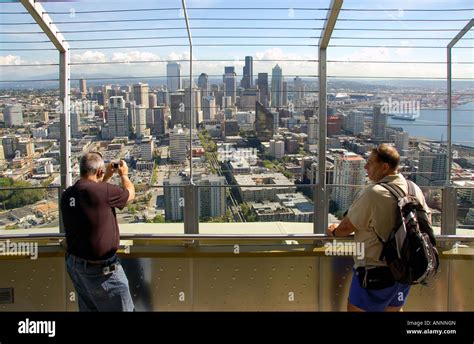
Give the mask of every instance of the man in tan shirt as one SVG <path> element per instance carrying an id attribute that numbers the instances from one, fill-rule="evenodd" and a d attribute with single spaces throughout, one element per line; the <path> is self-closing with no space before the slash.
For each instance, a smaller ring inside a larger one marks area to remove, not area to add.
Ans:
<path id="1" fill-rule="evenodd" d="M 361 287 L 355 272 L 365 268 L 386 267 L 386 262 L 379 260 L 383 245 L 381 240 L 386 241 L 396 222 L 398 208 L 396 199 L 384 187 L 376 184 L 381 182 L 394 184 L 398 186 L 406 193 L 408 192 L 407 182 L 401 174 L 397 173 L 400 160 L 400 155 L 394 147 L 387 144 L 382 144 L 377 148 L 373 150 L 365 166 L 368 176 L 372 183 L 360 193 L 339 225 L 333 223 L 327 230 L 327 234 L 331 236 L 347 236 L 354 232 L 354 239 L 356 243 L 361 243 L 364 251 L 363 260 L 355 256 L 354 273 L 351 285 L 347 307 L 348 311 L 400 311 L 406 300 L 410 287 L 397 282 L 386 288 L 374 290 Z M 423 194 L 420 188 L 416 186 L 416 197 L 425 210 L 430 213 Z M 384 268 L 379 268 L 380 272 Z"/>

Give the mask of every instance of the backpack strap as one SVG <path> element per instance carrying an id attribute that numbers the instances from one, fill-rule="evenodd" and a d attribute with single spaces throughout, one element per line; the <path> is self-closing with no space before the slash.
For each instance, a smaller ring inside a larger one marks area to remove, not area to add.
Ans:
<path id="1" fill-rule="evenodd" d="M 414 198 L 416 198 L 416 191 L 414 185 L 415 184 L 411 181 L 407 179 L 406 182 L 407 180 L 408 191 L 408 195 Z"/>
<path id="2" fill-rule="evenodd" d="M 406 196 L 405 192 L 398 186 L 392 183 L 384 183 L 382 182 L 377 184 L 383 187 L 387 190 L 398 200 Z"/>

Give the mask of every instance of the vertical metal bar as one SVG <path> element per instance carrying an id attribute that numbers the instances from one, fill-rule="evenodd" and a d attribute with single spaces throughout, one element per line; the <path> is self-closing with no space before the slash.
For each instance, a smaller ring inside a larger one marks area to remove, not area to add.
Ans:
<path id="1" fill-rule="evenodd" d="M 451 51 L 451 47 L 448 47 L 447 50 L 447 163 L 446 174 L 447 172 L 446 181 L 446 186 L 451 184 L 452 149 L 452 74 Z"/>
<path id="2" fill-rule="evenodd" d="M 318 164 L 317 183 L 315 195 L 316 199 L 315 200 L 316 213 L 314 217 L 313 226 L 313 233 L 324 233 L 328 225 L 328 206 L 326 202 L 326 148 L 327 126 L 327 58 L 326 49 L 319 48 L 319 91 L 318 95 L 319 99 L 319 113 L 318 120 L 319 126 L 318 149 Z"/>
<path id="3" fill-rule="evenodd" d="M 189 119 L 190 126 L 189 131 L 189 153 L 190 175 L 190 185 L 185 188 L 185 200 L 184 223 L 184 232 L 187 234 L 199 234 L 199 206 L 198 191 L 193 181 L 192 150 L 192 146 L 193 130 L 195 126 L 194 111 L 193 72 L 193 50 L 192 37 L 186 5 L 186 1 L 182 0 L 182 8 L 184 13 L 189 42 L 190 55 L 189 66 L 189 77 L 190 85 L 189 83 L 190 100 L 189 105 L 190 109 L 189 114 L 190 118 Z"/>
<path id="4" fill-rule="evenodd" d="M 328 225 L 328 211 L 326 181 L 326 147 L 327 125 L 327 48 L 344 0 L 332 0 L 323 29 L 319 43 L 319 60 L 318 64 L 319 68 L 319 89 L 318 93 L 319 105 L 318 121 L 319 125 L 318 150 L 318 170 L 316 191 L 314 197 L 315 211 L 313 223 L 313 233 L 324 233 Z"/>
<path id="5" fill-rule="evenodd" d="M 60 138 L 61 172 L 61 186 L 63 191 L 72 184 L 71 168 L 71 144 L 70 139 L 71 135 L 70 126 L 70 85 L 69 81 L 70 77 L 70 68 L 69 64 L 70 54 L 68 49 L 64 52 L 60 52 L 60 98 L 63 108 L 60 115 Z"/>

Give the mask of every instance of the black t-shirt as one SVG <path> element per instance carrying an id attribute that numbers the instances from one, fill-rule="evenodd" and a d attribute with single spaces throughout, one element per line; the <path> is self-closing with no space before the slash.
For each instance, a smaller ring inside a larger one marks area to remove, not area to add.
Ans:
<path id="1" fill-rule="evenodd" d="M 107 259 L 113 256 L 119 247 L 119 230 L 114 207 L 121 209 L 126 205 L 129 195 L 128 190 L 122 188 L 111 184 L 100 182 L 98 183 L 84 179 L 80 179 L 63 193 L 61 200 L 61 210 L 66 236 L 68 252 L 84 259 L 91 260 L 102 260 Z"/>

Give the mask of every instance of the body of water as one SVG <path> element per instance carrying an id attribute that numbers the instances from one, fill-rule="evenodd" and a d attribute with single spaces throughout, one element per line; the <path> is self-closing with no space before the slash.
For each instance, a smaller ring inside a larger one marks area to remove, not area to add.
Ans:
<path id="1" fill-rule="evenodd" d="M 447 110 L 443 109 L 422 109 L 418 118 L 414 121 L 399 120 L 388 117 L 388 125 L 392 127 L 400 127 L 409 133 L 410 137 L 417 137 L 430 139 L 440 141 L 447 141 Z M 474 103 L 467 103 L 453 109 L 452 116 L 452 143 L 474 147 Z"/>

